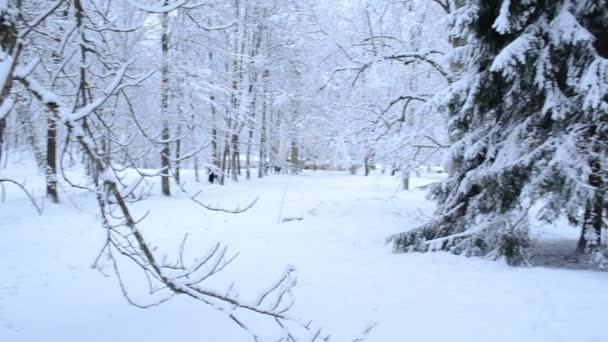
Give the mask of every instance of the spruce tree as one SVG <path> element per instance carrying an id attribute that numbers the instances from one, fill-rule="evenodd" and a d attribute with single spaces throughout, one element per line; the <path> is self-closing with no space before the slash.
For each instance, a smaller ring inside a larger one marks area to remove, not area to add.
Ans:
<path id="1" fill-rule="evenodd" d="M 601 239 L 607 203 L 608 99 L 608 62 L 606 54 L 606 33 L 608 29 L 608 5 L 606 0 L 466 0 L 449 17 L 451 40 L 467 43 L 455 49 L 454 64 L 459 66 L 455 81 L 441 97 L 439 109 L 447 112 L 452 145 L 449 156 L 450 177 L 431 191 L 431 195 L 438 203 L 438 208 L 432 221 L 414 230 L 390 237 L 397 252 L 444 250 L 469 256 L 486 256 L 505 259 L 511 265 L 530 264 L 529 231 L 529 216 L 533 212 L 549 223 L 565 216 L 582 231 L 579 249 L 594 256 L 595 261 L 605 265 L 607 258 Z"/>
<path id="2" fill-rule="evenodd" d="M 16 23 L 18 15 L 18 10 L 14 1 L 4 0 L 0 0 L 0 163 L 2 160 L 2 152 L 4 149 L 4 143 L 7 125 L 7 117 L 13 106 L 14 100 L 10 95 L 12 84 L 11 76 L 14 70 L 16 64 L 15 60 L 17 40 Z"/>

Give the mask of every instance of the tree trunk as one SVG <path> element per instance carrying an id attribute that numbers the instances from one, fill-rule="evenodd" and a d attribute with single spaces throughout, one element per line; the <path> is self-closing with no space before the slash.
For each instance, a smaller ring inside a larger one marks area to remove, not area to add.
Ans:
<path id="1" fill-rule="evenodd" d="M 223 154 L 222 153 L 221 166 L 220 185 L 224 185 L 225 183 L 225 176 L 228 171 L 227 168 L 228 164 L 227 166 L 229 151 L 229 144 L 228 137 L 226 137 L 226 139 Z"/>
<path id="2" fill-rule="evenodd" d="M 601 162 L 598 157 L 593 157 L 589 162 L 589 166 L 591 173 L 588 178 L 589 185 L 595 189 L 593 197 L 587 201 L 583 221 L 580 238 L 577 247 L 577 252 L 582 253 L 592 253 L 600 249 L 603 223 L 605 194 Z M 601 146 L 596 142 L 593 151 L 595 156 L 601 155 Z M 597 126 L 593 126 L 590 130 L 591 136 L 596 136 L 597 132 Z"/>
<path id="3" fill-rule="evenodd" d="M 248 141 L 246 155 L 246 179 L 249 180 L 251 179 L 251 173 L 250 169 L 251 165 L 251 161 L 252 143 L 253 130 L 251 129 L 249 132 L 249 136 Z"/>
<path id="4" fill-rule="evenodd" d="M 410 190 L 410 172 L 408 171 L 404 171 L 402 177 L 402 186 L 403 190 Z"/>
<path id="5" fill-rule="evenodd" d="M 576 252 L 582 254 L 583 254 L 587 251 L 588 239 L 588 233 L 589 227 L 587 223 L 587 222 L 591 221 L 589 220 L 591 213 L 591 207 L 588 202 L 585 210 L 583 219 L 583 223 L 581 227 L 581 232 L 577 246 Z"/>
<path id="6" fill-rule="evenodd" d="M 262 178 L 265 174 L 266 164 L 266 158 L 265 154 L 266 144 L 266 111 L 267 108 L 266 103 L 266 86 L 264 89 L 264 94 L 262 100 L 262 106 L 260 134 L 259 156 L 258 169 L 258 178 Z"/>
<path id="7" fill-rule="evenodd" d="M 4 141 L 4 134 L 6 126 L 6 118 L 1 118 L 0 121 L 0 163 L 1 163 L 3 159 Z"/>
<path id="8" fill-rule="evenodd" d="M 238 136 L 237 134 L 233 134 L 232 139 L 232 152 L 231 169 L 232 180 L 236 182 L 238 182 L 238 177 L 240 174 L 240 155 L 238 145 L 239 141 Z"/>
<path id="9" fill-rule="evenodd" d="M 162 141 L 161 158 L 161 167 L 162 171 L 161 176 L 161 182 L 162 194 L 165 196 L 171 196 L 169 175 L 170 169 L 170 135 L 168 118 L 169 106 L 169 93 L 170 89 L 169 78 L 169 13 L 162 13 L 162 32 L 161 43 L 162 57 L 161 80 L 162 85 L 161 104 L 161 112 L 162 128 L 161 137 Z M 164 0 L 165 5 L 168 5 L 168 1 Z"/>
<path id="10" fill-rule="evenodd" d="M 291 169 L 293 174 L 298 174 L 299 172 L 299 149 L 296 141 L 294 140 L 292 141 L 291 152 Z"/>
<path id="11" fill-rule="evenodd" d="M 53 203 L 58 203 L 59 201 L 57 185 L 57 166 L 56 161 L 57 139 L 57 131 L 56 120 L 49 114 L 47 121 L 47 135 L 46 168 L 46 191 L 47 195 Z"/>
<path id="12" fill-rule="evenodd" d="M 249 180 L 251 179 L 251 174 L 250 170 L 251 164 L 251 158 L 253 139 L 254 129 L 254 125 L 256 106 L 256 92 L 253 91 L 253 83 L 249 89 L 249 93 L 251 97 L 250 108 L 250 116 L 248 119 L 248 135 L 246 157 L 246 179 Z"/>
<path id="13" fill-rule="evenodd" d="M 236 174 L 237 176 L 241 176 L 241 169 L 240 150 L 240 145 L 239 147 L 240 141 L 238 134 L 236 137 L 236 142 L 234 146 L 234 157 Z"/>
<path id="14" fill-rule="evenodd" d="M 220 168 L 221 164 L 219 146 L 218 120 L 216 108 L 214 103 L 215 101 L 215 95 L 210 95 L 209 99 L 212 118 L 211 142 L 212 150 L 212 162 L 216 167 Z M 209 52 L 208 56 L 209 60 L 209 64 L 212 65 L 214 57 L 213 53 Z M 215 83 L 211 82 L 212 86 Z"/>
<path id="15" fill-rule="evenodd" d="M 181 184 L 181 164 L 180 160 L 181 154 L 181 134 L 182 134 L 181 130 L 181 126 L 179 123 L 178 125 L 176 134 L 178 138 L 176 141 L 175 154 L 175 180 L 177 184 Z"/>
<path id="16" fill-rule="evenodd" d="M 200 175 L 199 166 L 198 157 L 196 156 L 194 156 L 194 172 L 195 180 L 196 182 L 200 182 Z"/>
<path id="17" fill-rule="evenodd" d="M 217 119 L 217 115 L 215 107 L 213 103 L 216 97 L 210 95 L 212 117 L 213 125 L 211 134 L 212 138 L 211 144 L 212 146 L 212 153 L 213 163 L 217 168 L 221 167 L 220 153 L 219 148 L 219 137 Z"/>
<path id="18" fill-rule="evenodd" d="M 165 196 L 171 196 L 170 189 L 169 177 L 170 167 L 170 144 L 164 141 L 169 141 L 170 138 L 169 129 L 168 127 L 164 127 L 162 131 L 161 138 L 164 142 L 163 143 L 163 147 L 161 151 L 161 167 L 162 171 L 161 176 L 161 182 L 162 194 Z"/>

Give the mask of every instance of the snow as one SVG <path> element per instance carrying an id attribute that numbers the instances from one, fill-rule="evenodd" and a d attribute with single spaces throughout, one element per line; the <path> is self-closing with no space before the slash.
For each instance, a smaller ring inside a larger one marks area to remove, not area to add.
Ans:
<path id="1" fill-rule="evenodd" d="M 496 19 L 492 26 L 498 33 L 503 34 L 510 32 L 510 28 L 509 17 L 510 15 L 509 8 L 511 1 L 509 0 L 504 0 L 501 6 L 499 15 Z"/>
<path id="2" fill-rule="evenodd" d="M 604 311 L 608 304 L 608 273 L 576 269 L 534 268 L 511 268 L 502 263 L 441 253 L 419 254 L 392 254 L 384 238 L 422 223 L 434 208 L 422 190 L 400 191 L 399 179 L 379 174 L 366 177 L 334 172 L 308 172 L 300 176 L 274 175 L 261 180 L 247 181 L 223 186 L 194 183 L 192 172 L 183 171 L 187 186 L 203 190 L 199 199 L 229 208 L 259 196 L 256 207 L 240 215 L 206 211 L 183 195 L 167 198 L 155 195 L 134 207 L 137 214 L 150 213 L 140 228 L 151 243 L 170 256 L 179 249 L 185 233 L 189 234 L 187 245 L 190 254 L 202 256 L 219 241 L 229 247 L 228 255 L 239 252 L 240 256 L 210 284 L 228 290 L 232 280 L 241 298 L 253 301 L 292 265 L 296 270 L 298 282 L 291 316 L 312 319 L 335 337 L 334 341 L 349 341 L 356 337 L 372 322 L 378 325 L 369 333 L 368 341 L 605 341 Z M 105 277 L 89 268 L 104 239 L 93 196 L 64 187 L 62 205 L 47 204 L 43 216 L 38 216 L 23 195 L 7 186 L 7 202 L 1 203 L 0 236 L 0 341 L 23 342 L 46 341 L 133 341 L 145 337 L 146 341 L 250 341 L 249 337 L 221 313 L 199 302 L 179 297 L 160 306 L 143 310 L 127 305 L 113 276 Z M 0 171 L 0 175 L 22 181 L 39 197 L 45 186 L 31 166 L 22 164 L 14 168 Z M 145 286 L 129 266 L 124 265 L 122 270 L 132 296 L 144 298 Z M 558 232 L 551 226 L 540 233 L 551 232 L 551 244 L 575 240 L 575 231 Z M 425 174 L 411 181 L 414 187 L 437 181 L 445 175 Z M 278 217 L 302 217 L 299 221 L 279 222 Z"/>
<path id="3" fill-rule="evenodd" d="M 557 44 L 570 44 L 585 41 L 591 41 L 595 38 L 589 31 L 579 24 L 578 19 L 572 14 L 572 5 L 569 1 L 565 1 L 559 13 L 550 24 L 551 39 Z"/>
<path id="4" fill-rule="evenodd" d="M 13 60 L 12 56 L 8 55 L 5 51 L 0 50 L 0 84 L 3 88 L 11 74 L 11 72 L 13 65 L 14 60 Z"/>
<path id="5" fill-rule="evenodd" d="M 0 103 L 0 119 L 4 118 L 9 114 L 13 107 L 15 102 L 13 97 L 9 97 Z"/>
<path id="6" fill-rule="evenodd" d="M 72 121 L 72 122 L 80 120 L 91 114 L 95 110 L 103 104 L 112 95 L 113 95 L 121 83 L 126 73 L 129 64 L 125 62 L 121 67 L 116 73 L 113 80 L 107 87 L 105 91 L 105 95 L 98 98 L 89 104 L 81 108 L 71 115 L 66 115 L 62 118 L 67 121 Z"/>
<path id="7" fill-rule="evenodd" d="M 608 60 L 601 58 L 597 58 L 592 62 L 580 81 L 580 90 L 585 92 L 584 103 L 584 109 L 592 109 L 596 108 L 604 111 L 608 110 L 608 101 L 604 100 L 602 94 L 608 93 Z"/>
<path id="8" fill-rule="evenodd" d="M 490 70 L 496 72 L 501 70 L 505 77 L 512 77 L 511 68 L 519 63 L 524 65 L 526 61 L 526 55 L 530 53 L 530 51 L 535 51 L 534 46 L 536 43 L 537 37 L 531 33 L 524 33 L 516 38 L 513 42 L 509 43 L 495 58 L 492 63 Z"/>

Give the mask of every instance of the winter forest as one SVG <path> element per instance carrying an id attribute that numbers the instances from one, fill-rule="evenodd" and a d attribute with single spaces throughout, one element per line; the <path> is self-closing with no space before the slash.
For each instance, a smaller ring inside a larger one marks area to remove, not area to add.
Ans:
<path id="1" fill-rule="evenodd" d="M 229 341 L 438 341 L 608 341 L 604 315 L 608 299 L 608 0 L 0 0 L 0 341 Z"/>

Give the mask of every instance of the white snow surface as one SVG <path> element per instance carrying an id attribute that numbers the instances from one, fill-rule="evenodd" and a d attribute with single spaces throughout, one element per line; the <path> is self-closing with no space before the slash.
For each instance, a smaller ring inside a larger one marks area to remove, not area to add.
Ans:
<path id="1" fill-rule="evenodd" d="M 300 176 L 278 176 L 226 185 L 194 185 L 192 174 L 185 172 L 186 186 L 203 188 L 199 199 L 231 208 L 260 196 L 260 200 L 251 211 L 238 215 L 206 211 L 181 194 L 169 199 L 157 195 L 137 205 L 135 211 L 142 214 L 149 209 L 152 214 L 139 226 L 150 242 L 169 255 L 177 250 L 185 233 L 189 233 L 190 253 L 202 255 L 217 242 L 225 243 L 241 256 L 214 282 L 228 288 L 232 280 L 241 298 L 254 300 L 289 264 L 296 267 L 298 279 L 292 316 L 313 320 L 334 336 L 333 341 L 352 341 L 371 322 L 378 323 L 367 341 L 506 341 L 607 341 L 604 311 L 608 304 L 608 273 L 592 271 L 545 268 L 510 268 L 503 263 L 442 253 L 420 254 L 393 254 L 384 241 L 388 235 L 413 228 L 432 212 L 433 204 L 424 200 L 423 190 L 401 191 L 397 180 L 386 175 L 354 176 L 336 172 L 308 172 Z M 179 297 L 160 306 L 143 310 L 129 305 L 123 298 L 114 276 L 104 277 L 90 267 L 103 242 L 104 233 L 99 221 L 93 195 L 63 189 L 63 204 L 46 203 L 44 215 L 39 216 L 18 190 L 6 185 L 7 199 L 0 207 L 0 341 L 13 342 L 59 341 L 63 342 L 140 341 L 152 342 L 181 341 L 251 341 L 250 337 L 222 314 L 199 302 Z M 0 170 L 0 176 L 28 180 L 27 186 L 40 196 L 43 189 L 38 176 L 28 176 L 29 167 L 16 170 Z M 127 268 L 123 270 L 132 293 L 145 299 L 145 284 Z M 413 179 L 414 187 L 436 181 L 437 175 Z M 303 218 L 282 223 L 279 216 Z"/>

